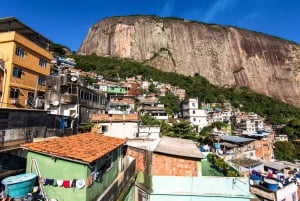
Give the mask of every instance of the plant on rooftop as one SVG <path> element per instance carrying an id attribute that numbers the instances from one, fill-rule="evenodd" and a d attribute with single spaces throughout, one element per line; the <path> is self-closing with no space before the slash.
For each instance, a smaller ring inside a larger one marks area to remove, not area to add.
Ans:
<path id="1" fill-rule="evenodd" d="M 219 157 L 215 154 L 208 154 L 207 156 L 207 160 L 209 160 L 217 170 L 221 172 L 225 175 L 229 177 L 233 177 L 240 176 L 240 174 L 227 164 L 223 159 Z"/>
<path id="2" fill-rule="evenodd" d="M 93 127 L 94 127 L 94 123 L 90 122 L 87 124 L 83 125 L 79 127 L 79 132 L 83 133 L 86 132 L 90 132 Z"/>
<path id="3" fill-rule="evenodd" d="M 145 114 L 145 115 L 141 117 L 141 121 L 143 125 L 148 126 L 156 126 L 160 125 L 160 121 L 156 119 L 156 118 L 148 114 Z"/>

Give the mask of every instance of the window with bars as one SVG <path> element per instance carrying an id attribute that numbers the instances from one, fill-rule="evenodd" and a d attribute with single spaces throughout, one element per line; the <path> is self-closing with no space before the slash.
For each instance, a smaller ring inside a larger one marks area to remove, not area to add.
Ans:
<path id="1" fill-rule="evenodd" d="M 44 59 L 40 58 L 39 61 L 39 66 L 44 67 L 42 68 L 46 68 L 47 64 L 47 61 Z"/>
<path id="2" fill-rule="evenodd" d="M 25 50 L 24 49 L 20 47 L 16 47 L 16 49 L 15 54 L 20 57 L 23 58 L 24 58 L 25 54 Z"/>
<path id="3" fill-rule="evenodd" d="M 45 77 L 41 76 L 39 76 L 38 79 L 38 84 L 41 85 L 45 85 L 46 82 Z"/>
<path id="4" fill-rule="evenodd" d="M 22 74 L 23 70 L 22 69 L 18 67 L 14 67 L 13 70 L 13 77 L 20 78 L 22 77 Z"/>
<path id="5" fill-rule="evenodd" d="M 10 91 L 10 98 L 18 99 L 20 94 L 20 90 L 16 88 L 11 88 Z"/>

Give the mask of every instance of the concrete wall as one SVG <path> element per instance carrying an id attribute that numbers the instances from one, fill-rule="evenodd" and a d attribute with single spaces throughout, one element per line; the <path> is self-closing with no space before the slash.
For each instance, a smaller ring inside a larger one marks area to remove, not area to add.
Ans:
<path id="1" fill-rule="evenodd" d="M 138 122 L 129 122 L 123 121 L 125 122 L 111 122 L 113 123 L 108 122 L 104 123 L 99 123 L 98 125 L 100 130 L 102 126 L 106 126 L 107 128 L 107 132 L 104 132 L 105 135 L 113 137 L 124 138 L 135 138 L 135 136 L 138 131 Z"/>
<path id="2" fill-rule="evenodd" d="M 153 191 L 150 195 L 150 201 L 203 201 L 212 201 L 237 200 L 242 201 L 249 200 L 253 197 L 249 191 L 249 183 L 248 178 L 244 177 L 235 178 L 233 177 L 184 177 L 180 176 L 176 177 L 172 176 L 152 176 L 152 187 Z"/>
<path id="3" fill-rule="evenodd" d="M 0 111 L 0 146 L 3 148 L 7 148 L 18 147 L 22 143 L 27 142 L 31 142 L 33 138 L 42 138 L 54 136 L 63 136 L 73 134 L 73 130 L 66 128 L 65 130 L 60 129 L 60 116 L 47 114 L 47 111 L 37 110 L 13 109 L 5 109 L 1 108 Z"/>

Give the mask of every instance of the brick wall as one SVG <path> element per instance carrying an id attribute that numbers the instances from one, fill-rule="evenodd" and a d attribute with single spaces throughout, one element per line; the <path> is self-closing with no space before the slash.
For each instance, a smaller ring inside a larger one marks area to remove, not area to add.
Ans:
<path id="1" fill-rule="evenodd" d="M 169 155 L 165 155 L 158 153 L 153 153 L 152 158 L 152 175 L 161 176 L 197 176 L 198 174 L 197 168 L 197 164 L 196 160 L 193 160 L 189 158 L 185 158 L 177 156 Z"/>
<path id="2" fill-rule="evenodd" d="M 145 150 L 132 147 L 128 147 L 126 151 L 126 155 L 136 158 L 136 170 L 155 176 L 198 176 L 197 161 L 192 159 L 178 156 L 155 153 Z"/>
<path id="3" fill-rule="evenodd" d="M 138 171 L 145 172 L 145 155 L 146 151 L 144 150 L 132 147 L 128 147 L 126 153 L 126 155 L 130 156 L 136 159 L 136 170 Z"/>
<path id="4" fill-rule="evenodd" d="M 272 159 L 273 150 L 272 143 L 271 139 L 269 139 L 265 141 L 263 140 L 257 140 L 254 142 L 255 146 L 255 153 L 257 158 L 260 159 L 265 158 L 263 159 L 268 161 Z"/>

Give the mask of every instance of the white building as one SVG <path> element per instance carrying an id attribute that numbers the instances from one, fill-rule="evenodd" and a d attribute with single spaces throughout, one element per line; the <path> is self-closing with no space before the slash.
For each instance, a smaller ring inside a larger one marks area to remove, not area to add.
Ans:
<path id="1" fill-rule="evenodd" d="M 96 133 L 104 134 L 104 135 L 112 137 L 123 138 L 123 139 L 127 138 L 131 139 L 136 137 L 138 130 L 138 126 L 139 122 L 137 114 L 96 114 L 92 116 L 92 121 L 95 125 L 94 129 Z"/>
<path id="2" fill-rule="evenodd" d="M 188 119 L 191 124 L 197 127 L 197 131 L 199 132 L 201 131 L 203 127 L 208 126 L 207 117 L 205 110 L 198 109 L 198 98 L 190 98 L 181 102 L 181 114 L 183 118 Z"/>
<path id="3" fill-rule="evenodd" d="M 263 130 L 264 128 L 264 123 L 263 119 L 256 114 L 254 113 L 249 113 L 247 118 L 241 119 L 241 121 L 240 126 L 241 130 L 250 131 L 256 131 Z"/>

